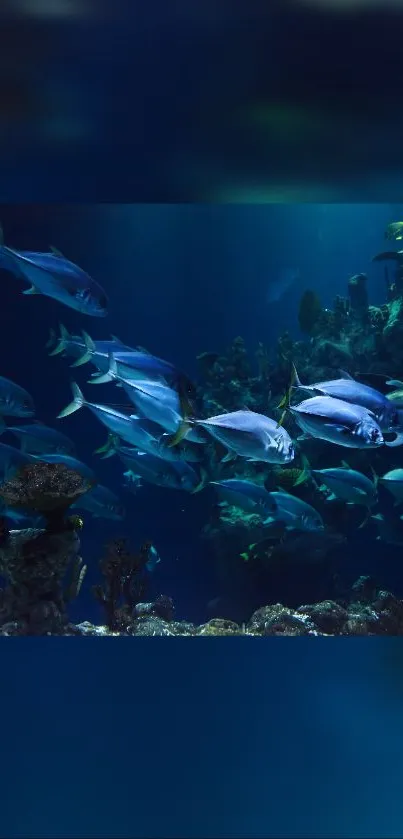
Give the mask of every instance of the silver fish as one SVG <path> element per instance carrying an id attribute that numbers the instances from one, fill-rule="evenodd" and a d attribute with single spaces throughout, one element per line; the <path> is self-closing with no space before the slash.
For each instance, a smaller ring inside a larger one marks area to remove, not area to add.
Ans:
<path id="1" fill-rule="evenodd" d="M 399 417 L 395 406 L 388 400 L 387 396 L 369 386 L 356 381 L 347 373 L 343 372 L 343 378 L 319 382 L 309 385 L 303 385 L 299 379 L 294 367 L 295 379 L 293 389 L 299 389 L 315 395 L 329 396 L 342 401 L 365 408 L 373 414 L 382 431 L 395 431 L 399 425 Z"/>
<path id="2" fill-rule="evenodd" d="M 295 406 L 290 406 L 289 410 L 303 432 L 322 440 L 335 443 L 342 446 L 353 448 L 376 448 L 384 444 L 384 440 L 381 429 L 372 414 L 366 409 L 329 396 L 316 396 Z"/>
<path id="3" fill-rule="evenodd" d="M 40 294 L 52 298 L 77 311 L 91 316 L 104 317 L 107 313 L 107 297 L 102 287 L 84 271 L 55 249 L 50 252 L 38 252 L 20 251 L 4 246 L 2 232 L 0 228 L 0 264 L 16 276 L 27 281 L 31 286 L 23 294 Z"/>
<path id="4" fill-rule="evenodd" d="M 218 415 L 205 420 L 194 419 L 189 422 L 188 429 L 194 425 L 205 429 L 216 439 L 224 445 L 230 451 L 224 460 L 229 460 L 238 455 L 252 461 L 261 461 L 271 463 L 287 463 L 293 460 L 295 452 L 292 440 L 287 431 L 274 420 L 261 414 L 247 410 L 240 410 L 234 412 Z M 183 429 L 186 435 L 186 422 Z"/>

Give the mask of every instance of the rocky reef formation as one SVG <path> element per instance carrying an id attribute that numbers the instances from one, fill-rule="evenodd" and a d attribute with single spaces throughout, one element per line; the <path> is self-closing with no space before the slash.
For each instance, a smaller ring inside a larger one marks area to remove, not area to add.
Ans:
<path id="1" fill-rule="evenodd" d="M 71 599 L 78 595 L 86 570 L 80 555 L 80 542 L 78 534 L 83 522 L 79 517 L 66 515 L 70 506 L 89 488 L 88 483 L 77 473 L 61 464 L 50 464 L 39 462 L 25 467 L 9 480 L 0 485 L 0 499 L 18 511 L 41 514 L 45 522 L 45 528 L 16 531 L 8 530 L 3 519 L 0 534 L 0 573 L 7 583 L 0 595 L 0 618 L 3 634 L 41 635 L 62 633 L 68 623 L 67 606 Z"/>
<path id="2" fill-rule="evenodd" d="M 170 637 L 203 637 L 246 636 L 250 637 L 323 636 L 403 636 L 403 602 L 388 592 L 379 589 L 370 577 L 360 577 L 353 586 L 348 599 L 340 602 L 328 600 L 292 609 L 279 603 L 263 607 L 254 612 L 248 623 L 240 625 L 230 620 L 213 619 L 204 624 L 198 625 L 185 621 L 176 621 L 172 611 L 168 612 L 164 609 L 168 605 L 171 610 L 172 603 L 165 602 L 163 612 L 158 611 L 163 602 L 151 604 L 138 604 L 138 614 L 134 614 L 124 627 L 119 629 L 87 622 L 65 625 L 63 635 L 98 636 L 116 636 L 125 635 L 145 637 L 161 636 Z M 0 630 L 1 635 L 18 634 L 12 626 L 2 626 Z"/>

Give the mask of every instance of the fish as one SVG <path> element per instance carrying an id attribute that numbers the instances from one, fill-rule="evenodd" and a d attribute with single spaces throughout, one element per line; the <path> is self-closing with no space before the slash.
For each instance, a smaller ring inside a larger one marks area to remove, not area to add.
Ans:
<path id="1" fill-rule="evenodd" d="M 131 351 L 114 351 L 113 356 L 116 366 L 116 371 L 119 377 L 128 380 L 149 379 L 160 381 L 170 385 L 176 390 L 179 396 L 182 415 L 192 410 L 193 402 L 196 397 L 196 388 L 188 376 L 169 362 L 139 348 Z M 105 374 L 93 376 L 89 383 L 93 384 L 100 384 L 109 382 L 114 380 L 115 374 L 110 368 L 111 364 Z"/>
<path id="2" fill-rule="evenodd" d="M 21 512 L 21 511 L 8 507 L 0 502 L 0 516 L 6 519 L 11 529 L 16 529 L 21 530 L 34 528 L 37 529 L 43 528 L 47 525 L 45 519 L 41 516 L 34 513 L 30 514 Z"/>
<path id="3" fill-rule="evenodd" d="M 120 375 L 116 357 L 110 352 L 109 357 L 109 375 L 112 381 L 120 382 L 126 394 L 138 412 L 160 426 L 167 432 L 175 434 L 183 420 L 179 396 L 176 390 L 163 381 L 148 379 L 126 379 Z M 198 429 L 191 429 L 187 436 L 190 441 L 197 443 L 205 443 L 205 439 Z"/>
<path id="4" fill-rule="evenodd" d="M 382 513 L 378 513 L 370 517 L 376 524 L 378 532 L 376 539 L 379 541 L 383 541 L 388 544 L 399 546 L 403 546 L 403 523 L 400 516 L 396 518 L 389 515 L 385 517 Z"/>
<path id="5" fill-rule="evenodd" d="M 305 385 L 300 381 L 297 372 L 294 367 L 294 379 L 293 390 L 303 390 L 316 396 L 328 396 L 365 408 L 373 414 L 382 431 L 393 431 L 399 427 L 400 419 L 395 406 L 391 404 L 386 395 L 367 385 L 354 380 L 348 373 L 342 371 L 342 378 Z"/>
<path id="6" fill-rule="evenodd" d="M 20 451 L 20 450 L 6 444 L 0 443 L 0 481 L 8 481 L 23 468 L 35 462 L 35 457 Z"/>
<path id="7" fill-rule="evenodd" d="M 57 418 L 63 418 L 73 413 L 83 407 L 87 407 L 100 422 L 113 434 L 124 440 L 124 441 L 145 451 L 152 451 L 155 444 L 156 438 L 151 429 L 149 421 L 134 414 L 130 415 L 125 414 L 111 407 L 86 401 L 79 387 L 76 383 L 72 383 L 73 401 L 63 410 L 59 413 Z"/>
<path id="8" fill-rule="evenodd" d="M 44 453 L 54 453 L 65 454 L 74 456 L 75 452 L 75 445 L 67 436 L 56 430 L 38 422 L 33 424 L 28 424 L 20 426 L 7 426 L 7 432 L 11 433 L 19 439 L 21 451 L 33 454 Z"/>
<path id="9" fill-rule="evenodd" d="M 0 377 L 0 415 L 7 416 L 25 418 L 30 418 L 34 416 L 35 412 L 35 408 L 33 400 L 29 393 L 19 385 L 4 377 Z"/>
<path id="10" fill-rule="evenodd" d="M 203 489 L 206 483 L 206 477 L 203 471 L 200 475 L 187 463 L 181 461 L 177 462 L 167 461 L 155 455 L 134 450 L 127 447 L 122 447 L 116 452 L 128 471 L 123 475 L 126 479 L 126 488 L 131 489 L 132 476 L 141 478 L 145 481 L 158 486 L 195 493 Z"/>
<path id="11" fill-rule="evenodd" d="M 296 269 L 291 269 L 289 268 L 282 271 L 278 276 L 273 279 L 268 288 L 266 296 L 266 303 L 277 303 L 283 296 L 287 292 L 301 280 L 300 270 Z"/>
<path id="12" fill-rule="evenodd" d="M 401 388 L 392 392 L 387 394 L 386 397 L 390 402 L 392 402 L 395 407 L 398 411 L 403 409 L 403 385 Z"/>
<path id="13" fill-rule="evenodd" d="M 395 506 L 403 501 L 403 468 L 398 468 L 389 471 L 379 478 L 379 482 L 389 490 L 396 499 Z"/>
<path id="14" fill-rule="evenodd" d="M 288 533 L 286 538 L 279 543 L 273 545 L 271 538 L 264 540 L 249 546 L 250 555 L 246 555 L 249 560 L 261 556 L 271 566 L 288 569 L 289 566 L 296 566 L 313 565 L 333 558 L 333 553 L 338 558 L 345 555 L 338 551 L 347 543 L 346 538 L 340 534 L 323 530 L 312 530 L 310 531 L 292 531 Z"/>
<path id="15" fill-rule="evenodd" d="M 270 495 L 276 506 L 274 514 L 269 516 L 264 522 L 265 525 L 275 525 L 280 522 L 284 524 L 287 530 L 315 531 L 324 529 L 324 524 L 321 516 L 311 505 L 305 502 L 289 493 L 281 491 L 270 492 Z"/>
<path id="16" fill-rule="evenodd" d="M 89 484 L 96 485 L 98 482 L 95 474 L 92 469 L 73 456 L 61 453 L 43 453 L 34 457 L 35 460 L 53 464 L 62 464 L 81 475 Z"/>
<path id="17" fill-rule="evenodd" d="M 147 547 L 147 559 L 145 567 L 151 574 L 155 571 L 157 566 L 161 561 L 160 557 L 157 550 L 153 544 L 149 544 Z"/>
<path id="18" fill-rule="evenodd" d="M 163 433 L 156 442 L 154 449 L 156 454 L 165 459 L 170 460 L 182 460 L 195 463 L 202 463 L 205 459 L 205 448 L 198 443 L 200 442 L 195 443 L 190 440 L 184 439 L 175 447 L 171 446 L 172 435 L 167 433 Z"/>
<path id="19" fill-rule="evenodd" d="M 57 249 L 52 248 L 50 252 L 41 252 L 19 251 L 5 246 L 3 234 L 0 227 L 0 266 L 4 268 L 19 278 L 28 282 L 31 286 L 21 293 L 25 295 L 43 295 L 51 298 L 83 314 L 100 317 L 105 317 L 107 313 L 108 300 L 105 292 L 100 285 L 78 266 L 66 258 Z"/>
<path id="20" fill-rule="evenodd" d="M 86 511 L 92 514 L 93 518 L 105 518 L 113 520 L 120 520 L 124 519 L 126 512 L 124 507 L 120 502 L 119 498 L 105 486 L 98 484 L 80 497 L 72 506 L 72 508 Z"/>
<path id="21" fill-rule="evenodd" d="M 385 233 L 385 239 L 388 240 L 398 241 L 403 239 L 403 222 L 395 222 L 387 225 Z"/>
<path id="22" fill-rule="evenodd" d="M 273 497 L 264 487 L 249 480 L 243 479 L 230 479 L 219 481 L 210 481 L 210 484 L 214 487 L 220 498 L 222 503 L 237 507 L 248 513 L 257 514 L 266 517 L 275 513 L 277 506 Z"/>
<path id="23" fill-rule="evenodd" d="M 62 323 L 59 325 L 60 335 L 58 338 L 53 332 L 50 339 L 47 344 L 50 356 L 63 355 L 76 359 L 71 366 L 78 367 L 90 362 L 95 366 L 98 371 L 107 372 L 109 363 L 109 354 L 114 351 L 129 351 L 132 349 L 126 345 L 113 335 L 111 340 L 93 340 L 86 331 L 82 330 L 80 335 L 70 334 L 66 327 Z"/>
<path id="24" fill-rule="evenodd" d="M 223 461 L 228 461 L 237 456 L 243 457 L 250 461 L 259 461 L 271 463 L 287 463 L 294 459 L 295 454 L 293 442 L 287 431 L 274 420 L 261 414 L 248 410 L 240 410 L 215 416 L 205 420 L 195 419 L 185 421 L 172 440 L 170 445 L 176 445 L 188 432 L 193 426 L 200 427 L 206 430 L 229 450 Z"/>
<path id="25" fill-rule="evenodd" d="M 349 504 L 355 504 L 362 505 L 368 508 L 376 504 L 378 499 L 377 488 L 377 481 L 372 481 L 366 476 L 360 472 L 349 468 L 347 463 L 344 467 L 340 467 L 311 470 L 311 474 L 329 489 L 332 493 L 327 500 L 332 500 L 337 497 L 345 501 Z"/>
<path id="26" fill-rule="evenodd" d="M 385 443 L 382 432 L 373 415 L 365 408 L 328 396 L 316 396 L 302 402 L 298 405 L 290 406 L 289 410 L 304 433 L 325 441 L 332 442 L 344 447 L 357 448 L 377 448 Z"/>

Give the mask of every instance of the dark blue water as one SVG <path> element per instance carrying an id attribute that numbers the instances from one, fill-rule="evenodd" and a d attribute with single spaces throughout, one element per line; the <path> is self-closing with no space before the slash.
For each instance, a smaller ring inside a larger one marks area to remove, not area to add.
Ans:
<path id="1" fill-rule="evenodd" d="M 20 837 L 190 837 L 305 836 L 353 837 L 400 836 L 401 737 L 401 652 L 399 639 L 261 639 L 162 640 L 120 638 L 99 640 L 27 639 L 2 652 L 3 767 L 0 835 Z M 381 303 L 384 298 L 384 275 L 368 262 L 383 247 L 384 224 L 400 215 L 400 208 L 386 205 L 240 207 L 184 206 L 94 206 L 84 207 L 34 206 L 0 208 L 7 243 L 16 247 L 41 250 L 53 244 L 97 278 L 111 298 L 107 320 L 89 319 L 42 297 L 21 297 L 22 284 L 3 271 L 0 341 L 3 373 L 32 391 L 41 420 L 52 425 L 59 410 L 69 401 L 71 372 L 65 359 L 48 357 L 45 346 L 50 328 L 62 322 L 71 330 L 87 329 L 95 339 L 117 334 L 124 342 L 143 345 L 197 376 L 196 354 L 207 349 L 221 351 L 240 333 L 252 350 L 260 339 L 271 346 L 286 327 L 297 337 L 297 296 L 291 291 L 270 304 L 271 290 L 284 270 L 296 269 L 327 306 L 344 291 L 349 274 L 368 270 L 370 302 Z M 123 524 L 85 517 L 82 551 L 89 568 L 81 595 L 71 608 L 72 620 L 102 620 L 89 586 L 99 580 L 98 561 L 106 540 L 124 534 L 135 546 L 148 537 L 156 543 L 162 560 L 152 581 L 152 592 L 172 595 L 180 617 L 204 621 L 207 600 L 217 594 L 213 557 L 199 534 L 212 509 L 208 492 L 191 496 L 146 485 L 136 497 L 122 494 L 130 513 Z M 92 452 L 106 437 L 92 416 L 83 410 L 59 426 L 75 439 L 80 457 L 96 466 L 102 482 L 121 494 L 120 469 L 113 459 L 98 464 Z M 387 573 L 375 562 L 377 572 L 398 594 L 402 579 L 394 549 L 383 551 Z M 373 571 L 373 545 L 360 533 L 358 572 Z M 73 373 L 85 383 L 84 370 Z M 263 603 L 274 594 L 261 592 Z"/>
<path id="2" fill-rule="evenodd" d="M 95 338 L 107 338 L 112 333 L 131 346 L 140 345 L 180 367 L 197 381 L 200 374 L 195 357 L 206 349 L 221 352 L 240 334 L 252 356 L 259 341 L 274 349 L 278 336 L 287 329 L 293 337 L 299 337 L 297 314 L 301 293 L 307 286 L 318 292 L 323 306 L 331 306 L 336 294 L 345 294 L 348 276 L 361 271 L 367 272 L 370 303 L 381 304 L 385 296 L 383 268 L 371 264 L 371 257 L 384 247 L 383 233 L 386 223 L 399 215 L 399 206 L 379 205 L 287 205 L 267 206 L 157 205 L 97 205 L 82 207 L 31 205 L 0 208 L 7 243 L 21 249 L 44 250 L 52 243 L 100 282 L 110 298 L 109 317 L 100 319 L 79 314 L 47 298 L 22 296 L 23 283 L 2 271 L 1 341 L 4 374 L 27 388 L 34 395 L 39 419 L 68 433 L 76 441 L 79 457 L 94 467 L 100 482 L 119 494 L 129 513 L 123 523 L 85 517 L 82 541 L 88 572 L 80 597 L 71 607 L 72 619 L 101 619 L 90 588 L 100 578 L 98 565 L 106 541 L 124 535 L 135 550 L 147 539 L 155 543 L 162 560 L 149 582 L 150 597 L 163 593 L 173 597 L 179 617 L 199 621 L 205 620 L 207 603 L 218 596 L 238 597 L 232 586 L 222 592 L 210 544 L 200 536 L 210 516 L 214 500 L 209 490 L 195 495 L 158 488 L 146 483 L 135 497 L 122 488 L 122 470 L 116 457 L 102 462 L 92 452 L 105 441 L 105 430 L 86 409 L 62 421 L 55 420 L 58 413 L 70 400 L 70 381 L 75 377 L 89 398 L 119 405 L 119 391 L 99 386 L 96 390 L 85 384 L 92 369 L 88 366 L 72 371 L 66 358 L 49 358 L 45 347 L 50 329 L 62 322 L 72 333 L 84 328 Z M 354 548 L 349 575 L 377 572 L 382 585 L 401 590 L 400 573 L 394 561 L 395 550 L 384 545 L 382 565 L 372 542 L 361 532 L 353 538 L 360 547 L 358 564 L 352 561 L 358 555 Z M 252 594 L 233 615 L 246 620 L 254 608 L 265 603 L 270 594 L 264 590 Z M 299 270 L 299 283 L 284 291 L 275 292 L 286 271 Z M 291 597 L 298 600 L 304 575 L 291 584 Z M 278 597 L 290 596 L 290 587 L 278 591 Z"/>

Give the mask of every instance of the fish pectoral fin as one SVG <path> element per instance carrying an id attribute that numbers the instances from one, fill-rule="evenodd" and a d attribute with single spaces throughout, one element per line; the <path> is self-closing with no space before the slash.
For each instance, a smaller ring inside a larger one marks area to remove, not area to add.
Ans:
<path id="1" fill-rule="evenodd" d="M 233 451 L 228 451 L 228 453 L 222 458 L 220 462 L 222 463 L 226 463 L 231 461 L 234 460 L 237 456 L 237 454 Z"/>
<path id="2" fill-rule="evenodd" d="M 324 427 L 327 428 L 331 428 L 336 431 L 342 434 L 347 434 L 351 433 L 350 429 L 348 427 L 340 425 L 335 425 L 331 423 L 324 423 Z"/>
<path id="3" fill-rule="evenodd" d="M 25 295 L 39 295 L 43 293 L 33 285 L 31 287 L 22 291 L 22 294 Z"/>
<path id="4" fill-rule="evenodd" d="M 330 502 L 336 500 L 337 500 L 337 496 L 333 493 L 330 494 L 330 495 L 325 498 L 326 502 Z"/>

